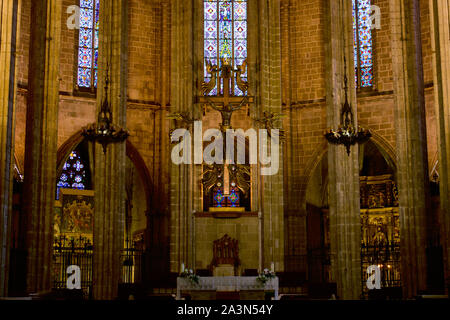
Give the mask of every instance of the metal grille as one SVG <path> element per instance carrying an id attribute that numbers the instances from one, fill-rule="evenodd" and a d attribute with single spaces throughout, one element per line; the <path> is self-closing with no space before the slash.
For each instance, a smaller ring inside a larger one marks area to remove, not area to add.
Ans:
<path id="1" fill-rule="evenodd" d="M 142 250 L 138 249 L 135 241 L 126 240 L 126 246 L 124 250 L 123 249 L 121 255 L 121 259 L 122 273 L 121 282 L 127 284 L 132 284 L 141 283 L 142 281 L 143 258 Z"/>
<path id="2" fill-rule="evenodd" d="M 362 285 L 364 298 L 368 296 L 368 289 L 366 284 L 368 277 L 367 272 L 367 268 L 372 265 L 376 265 L 380 268 L 381 276 L 381 288 L 388 288 L 401 287 L 400 258 L 400 246 L 398 242 L 393 240 L 394 241 L 389 241 L 377 243 L 371 243 L 363 242 L 361 246 Z"/>
<path id="3" fill-rule="evenodd" d="M 75 265 L 81 268 L 81 289 L 82 287 L 84 297 L 89 297 L 92 285 L 92 266 L 93 246 L 89 239 L 84 237 L 72 238 L 63 235 L 56 238 L 54 242 L 53 267 L 53 288 L 58 290 L 67 288 L 67 277 L 68 279 L 67 268 L 71 265 Z"/>

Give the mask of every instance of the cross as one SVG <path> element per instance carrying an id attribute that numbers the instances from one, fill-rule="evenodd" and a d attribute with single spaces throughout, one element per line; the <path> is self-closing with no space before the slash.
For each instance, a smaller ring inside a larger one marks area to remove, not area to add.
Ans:
<path id="1" fill-rule="evenodd" d="M 214 109 L 220 112 L 222 117 L 221 129 L 224 131 L 231 128 L 231 119 L 232 113 L 253 102 L 253 97 L 249 97 L 248 95 L 240 96 L 235 96 L 234 91 L 234 84 L 235 80 L 239 89 L 245 94 L 248 89 L 248 82 L 244 81 L 241 77 L 245 72 L 247 68 L 247 61 L 245 60 L 241 66 L 236 66 L 236 70 L 232 68 L 229 58 L 221 58 L 221 65 L 220 69 L 217 65 L 213 65 L 206 60 L 207 72 L 211 74 L 211 78 L 209 82 L 202 81 L 202 92 L 203 96 L 199 97 L 198 102 L 209 105 Z M 216 86 L 217 83 L 217 95 L 213 96 L 208 95 Z M 223 80 L 223 94 L 219 93 L 221 92 L 221 80 Z M 216 76 L 220 73 L 219 77 Z M 230 87 L 232 92 L 230 93 Z"/>
<path id="2" fill-rule="evenodd" d="M 229 58 L 221 58 L 221 65 L 220 69 L 217 65 L 212 65 L 211 62 L 206 61 L 206 68 L 211 77 L 209 82 L 202 81 L 202 92 L 203 96 L 199 97 L 198 102 L 208 105 L 221 113 L 222 121 L 220 128 L 223 133 L 228 129 L 231 129 L 231 121 L 232 113 L 253 102 L 253 97 L 250 97 L 246 94 L 248 89 L 248 82 L 242 79 L 242 75 L 245 74 L 247 67 L 247 60 L 244 60 L 243 64 L 233 69 Z M 223 177 L 224 195 L 229 197 L 229 189 L 230 175 L 226 164 L 223 169 Z M 244 96 L 235 96 L 234 84 L 235 82 L 239 89 L 243 92 Z M 217 86 L 217 94 L 214 96 L 209 96 L 209 93 Z M 223 80 L 223 94 L 221 94 L 221 84 Z M 224 143 L 224 155 L 226 148 Z"/>

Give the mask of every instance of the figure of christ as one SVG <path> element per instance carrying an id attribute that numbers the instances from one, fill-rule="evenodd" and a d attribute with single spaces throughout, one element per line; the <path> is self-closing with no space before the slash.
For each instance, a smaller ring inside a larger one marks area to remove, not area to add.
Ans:
<path id="1" fill-rule="evenodd" d="M 231 119 L 233 112 L 238 110 L 242 108 L 242 106 L 246 103 L 248 103 L 248 98 L 244 97 L 240 103 L 239 105 L 227 104 L 223 104 L 222 106 L 218 106 L 214 104 L 214 102 L 210 100 L 208 101 L 211 107 L 215 110 L 219 111 L 221 114 L 222 120 L 221 127 L 224 132 L 227 129 L 231 129 Z"/>

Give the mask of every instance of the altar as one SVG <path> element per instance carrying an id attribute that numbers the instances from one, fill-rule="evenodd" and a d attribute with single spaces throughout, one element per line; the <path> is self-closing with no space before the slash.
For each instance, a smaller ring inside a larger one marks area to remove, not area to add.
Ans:
<path id="1" fill-rule="evenodd" d="M 279 282 L 278 277 L 270 279 L 264 284 L 257 280 L 257 277 L 231 276 L 220 276 L 218 277 L 199 277 L 198 284 L 192 283 L 189 279 L 181 277 L 177 277 L 177 300 L 180 300 L 182 292 L 197 291 L 233 292 L 250 291 L 260 291 L 264 292 L 269 291 L 274 291 L 274 300 L 278 300 Z"/>

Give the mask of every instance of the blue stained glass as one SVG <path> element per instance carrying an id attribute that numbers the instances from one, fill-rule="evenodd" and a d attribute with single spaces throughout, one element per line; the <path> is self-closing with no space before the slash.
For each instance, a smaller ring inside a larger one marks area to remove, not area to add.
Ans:
<path id="1" fill-rule="evenodd" d="M 88 48 L 92 46 L 92 29 L 82 28 L 80 28 L 80 37 L 79 35 L 80 42 L 80 46 L 83 47 L 88 47 Z"/>
<path id="2" fill-rule="evenodd" d="M 234 37 L 237 39 L 246 39 L 247 35 L 246 36 L 247 28 L 247 22 L 245 21 L 235 21 L 234 24 Z"/>
<path id="3" fill-rule="evenodd" d="M 222 39 L 232 39 L 232 25 L 231 21 L 220 21 L 219 24 L 219 38 Z"/>
<path id="4" fill-rule="evenodd" d="M 214 20 L 214 22 L 217 18 L 217 3 L 215 2 L 204 2 L 204 17 L 205 21 L 208 20 Z"/>
<path id="5" fill-rule="evenodd" d="M 80 170 L 84 168 L 84 165 L 78 160 L 77 160 L 74 167 L 76 171 L 82 171 Z"/>
<path id="6" fill-rule="evenodd" d="M 94 68 L 98 68 L 98 50 L 95 50 L 94 57 Z"/>
<path id="7" fill-rule="evenodd" d="M 79 58 L 78 65 L 81 67 L 91 67 L 92 63 L 92 51 L 88 48 L 79 48 Z"/>
<path id="8" fill-rule="evenodd" d="M 234 20 L 246 20 L 247 12 L 247 3 L 245 2 L 237 2 L 237 0 L 234 4 Z"/>
<path id="9" fill-rule="evenodd" d="M 226 1 L 222 0 L 204 0 L 204 58 L 209 60 L 223 58 L 230 58 L 233 62 L 235 67 L 238 63 L 241 64 L 247 56 L 247 0 L 230 0 Z M 210 79 L 205 67 L 205 80 Z M 239 89 L 235 89 L 235 94 L 243 95 Z M 216 95 L 218 90 L 213 90 L 209 95 Z"/>
<path id="10" fill-rule="evenodd" d="M 217 35 L 217 25 L 216 21 L 205 21 L 204 34 L 205 39 L 215 39 Z"/>
<path id="11" fill-rule="evenodd" d="M 99 44 L 99 31 L 97 30 L 95 30 L 94 37 L 94 48 L 98 48 L 99 47 L 98 42 Z"/>
<path id="12" fill-rule="evenodd" d="M 96 28 L 98 28 L 99 18 L 100 9 L 100 5 L 99 0 L 96 0 L 95 12 L 95 16 Z"/>
<path id="13" fill-rule="evenodd" d="M 97 87 L 98 79 L 97 81 L 98 75 L 98 71 L 96 68 L 94 71 L 94 87 Z"/>
<path id="14" fill-rule="evenodd" d="M 230 191 L 230 195 L 228 197 L 228 206 L 233 207 L 238 207 L 239 205 L 239 199 L 240 199 L 239 195 L 239 191 L 237 187 L 232 187 Z"/>
<path id="15" fill-rule="evenodd" d="M 228 2 L 219 2 L 219 20 L 222 21 L 226 20 L 230 21 L 232 20 L 231 7 L 231 1 L 226 1 Z"/>
<path id="16" fill-rule="evenodd" d="M 93 0 L 80 0 L 80 7 L 83 8 L 88 8 L 92 9 L 93 7 L 93 2 L 94 4 Z"/>
<path id="17" fill-rule="evenodd" d="M 357 87 L 369 87 L 373 85 L 373 65 L 372 42 L 371 21 L 370 17 L 372 12 L 371 9 L 371 0 L 353 0 L 353 17 L 354 39 L 354 55 Z"/>
<path id="18" fill-rule="evenodd" d="M 240 58 L 245 59 L 246 55 L 247 57 L 246 42 L 244 41 L 236 41 L 235 44 L 234 49 L 235 49 L 234 53 L 235 58 Z M 238 65 L 240 65 L 239 63 Z"/>
<path id="19" fill-rule="evenodd" d="M 78 85 L 81 87 L 90 87 L 91 85 L 91 69 L 89 68 L 78 68 Z"/>
<path id="20" fill-rule="evenodd" d="M 89 88 L 93 86 L 96 87 L 97 81 L 98 56 L 99 38 L 99 15 L 100 13 L 99 8 L 100 0 L 80 0 L 80 24 L 79 35 L 78 56 L 78 60 L 77 83 L 79 87 Z"/>
<path id="21" fill-rule="evenodd" d="M 86 174 L 85 165 L 82 159 L 77 151 L 72 151 L 63 167 L 59 180 L 57 183 L 57 199 L 59 199 L 60 188 L 85 189 L 86 181 Z"/>
<path id="22" fill-rule="evenodd" d="M 225 199 L 223 195 L 223 191 L 221 187 L 217 187 L 214 189 L 213 196 L 213 206 L 216 207 L 221 207 L 224 205 Z"/>
<path id="23" fill-rule="evenodd" d="M 205 58 L 211 58 L 207 60 L 210 60 L 217 57 L 217 44 L 216 40 L 209 40 L 205 41 L 205 48 L 204 52 Z M 205 66 L 205 73 L 206 71 L 206 64 Z"/>
<path id="24" fill-rule="evenodd" d="M 84 8 L 80 8 L 80 27 L 87 28 L 92 28 L 93 24 L 93 13 L 91 9 Z"/>

